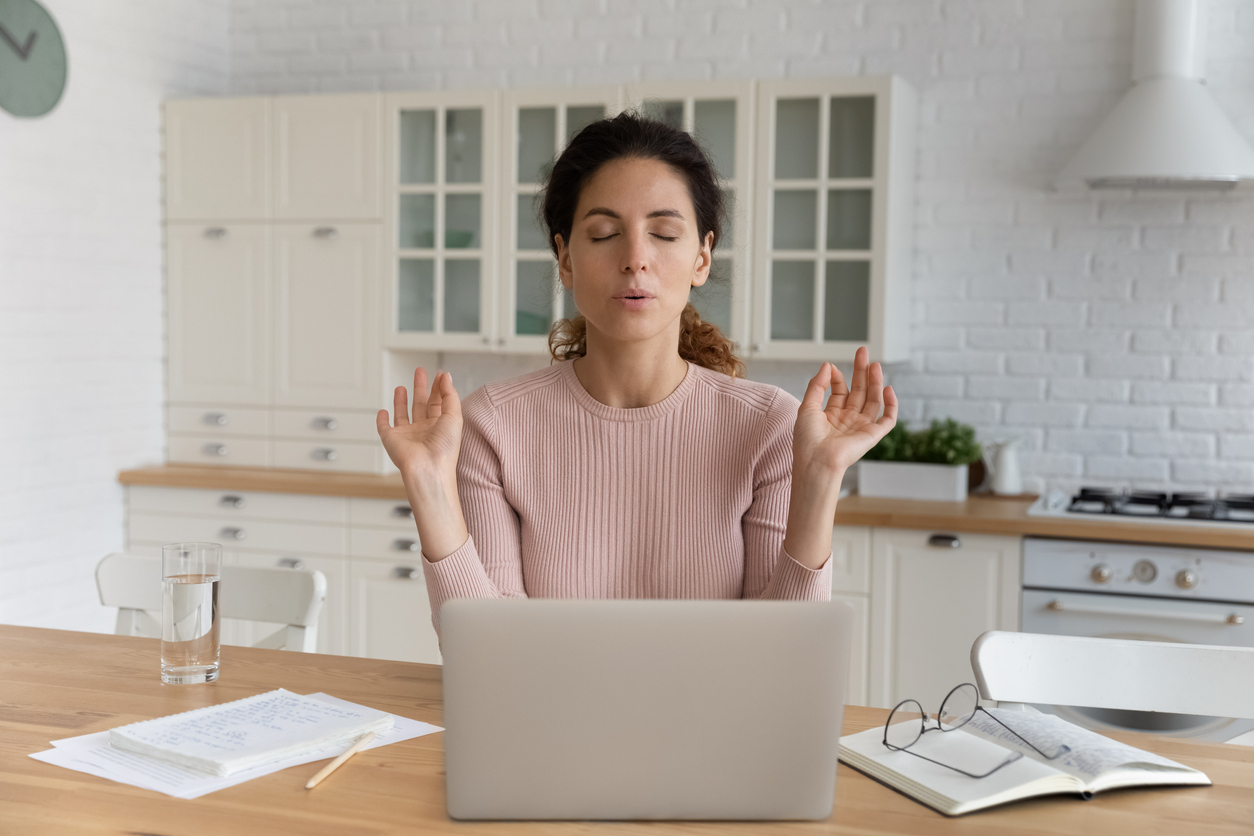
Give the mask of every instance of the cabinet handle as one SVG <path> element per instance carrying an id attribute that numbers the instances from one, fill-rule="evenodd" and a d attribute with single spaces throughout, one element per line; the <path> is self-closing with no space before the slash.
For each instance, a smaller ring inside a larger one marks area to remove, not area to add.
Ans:
<path id="1" fill-rule="evenodd" d="M 416 552 L 420 551 L 420 545 L 416 540 L 410 539 L 398 539 L 393 541 L 392 546 L 392 550 L 401 551 Z"/>
<path id="2" fill-rule="evenodd" d="M 929 546 L 954 549 L 961 548 L 961 541 L 958 536 L 950 534 L 933 534 L 929 537 L 927 542 Z"/>
<path id="3" fill-rule="evenodd" d="M 332 417 L 318 417 L 313 420 L 312 424 L 315 429 L 333 431 L 338 428 L 338 421 Z"/>
<path id="4" fill-rule="evenodd" d="M 498 338 L 497 341 L 497 345 L 499 346 L 503 346 L 507 343 L 505 338 Z"/>
<path id="5" fill-rule="evenodd" d="M 493 340 L 489 337 L 486 336 L 482 338 L 482 343 L 486 345 L 490 345 L 492 341 Z"/>
<path id="6" fill-rule="evenodd" d="M 1061 599 L 1054 599 L 1046 604 L 1046 609 L 1056 612 L 1139 617 L 1144 618 L 1239 626 L 1244 624 L 1245 618 L 1238 613 L 1224 614 L 1220 612 L 1206 613 L 1181 613 L 1160 610 L 1128 608 L 1106 608 L 1065 602 Z"/>
<path id="7" fill-rule="evenodd" d="M 392 510 L 392 516 L 400 518 L 413 518 L 413 509 L 408 505 L 396 505 Z"/>
<path id="8" fill-rule="evenodd" d="M 327 240 L 335 239 L 338 235 L 338 230 L 333 227 L 316 227 L 313 232 L 313 236 L 320 239 Z"/>
<path id="9" fill-rule="evenodd" d="M 337 454 L 335 450 L 331 448 L 316 448 L 311 452 L 311 457 L 316 460 L 335 461 L 337 457 Z"/>
<path id="10" fill-rule="evenodd" d="M 298 570 L 304 569 L 305 565 L 302 560 L 296 558 L 286 557 L 279 560 L 277 565 L 282 568 L 288 568 Z"/>
<path id="11" fill-rule="evenodd" d="M 203 414 L 203 423 L 215 426 L 226 426 L 229 422 L 228 416 L 224 413 L 218 413 L 211 412 Z"/>
<path id="12" fill-rule="evenodd" d="M 223 495 L 219 501 L 220 506 L 231 508 L 240 509 L 245 506 L 245 501 L 242 497 L 234 495 Z"/>
<path id="13" fill-rule="evenodd" d="M 762 351 L 762 343 L 755 343 L 751 345 L 751 351 L 754 353 L 758 353 Z"/>
<path id="14" fill-rule="evenodd" d="M 239 541 L 246 539 L 246 533 L 244 529 L 235 527 L 223 527 L 220 532 L 223 537 L 227 539 L 231 539 Z"/>
<path id="15" fill-rule="evenodd" d="M 203 451 L 206 455 L 222 457 L 228 455 L 228 450 L 227 445 L 219 443 L 209 443 L 204 446 Z"/>
<path id="16" fill-rule="evenodd" d="M 209 227 L 204 230 L 204 237 L 211 239 L 218 240 L 227 237 L 228 232 L 226 228 L 222 227 Z"/>
<path id="17" fill-rule="evenodd" d="M 417 580 L 421 578 L 421 573 L 417 568 L 406 566 L 396 566 L 393 571 L 393 576 L 399 579 L 410 580 Z"/>

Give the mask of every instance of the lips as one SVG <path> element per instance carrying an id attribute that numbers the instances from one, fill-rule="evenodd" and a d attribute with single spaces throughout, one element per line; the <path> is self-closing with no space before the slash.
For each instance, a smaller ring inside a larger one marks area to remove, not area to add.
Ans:
<path id="1" fill-rule="evenodd" d="M 612 297 L 621 300 L 642 300 L 655 298 L 655 294 L 640 288 L 630 288 Z"/>

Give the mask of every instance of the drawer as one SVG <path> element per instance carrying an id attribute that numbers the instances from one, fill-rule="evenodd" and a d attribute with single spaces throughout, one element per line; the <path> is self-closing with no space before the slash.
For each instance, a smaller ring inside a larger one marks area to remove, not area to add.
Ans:
<path id="1" fill-rule="evenodd" d="M 269 466 L 271 455 L 270 442 L 262 439 L 243 438 L 221 435 L 171 435 L 168 444 L 168 460 L 172 462 L 208 465 Z"/>
<path id="2" fill-rule="evenodd" d="M 389 500 L 349 498 L 349 522 L 351 526 L 367 526 L 392 528 L 401 531 L 412 532 L 416 529 L 412 512 L 406 499 Z"/>
<path id="3" fill-rule="evenodd" d="M 421 569 L 421 548 L 417 532 L 412 523 L 408 529 L 403 531 L 389 528 L 376 528 L 354 527 L 349 530 L 349 554 L 357 557 L 411 564 Z"/>
<path id="4" fill-rule="evenodd" d="M 270 435 L 270 415 L 267 409 L 203 405 L 172 405 L 167 410 L 169 432 L 175 434 L 225 436 L 245 436 L 264 437 Z"/>
<path id="5" fill-rule="evenodd" d="M 306 441 L 274 440 L 273 445 L 273 463 L 275 467 L 335 471 L 378 472 L 383 449 L 380 442 L 367 443 L 331 441 L 321 444 Z"/>
<path id="6" fill-rule="evenodd" d="M 249 520 L 228 517 L 189 517 L 131 512 L 129 519 L 129 538 L 134 541 L 152 543 L 168 543 L 190 541 L 221 543 L 225 552 L 256 551 L 280 552 L 297 557 L 302 554 L 346 554 L 347 529 L 343 526 Z"/>
<path id="7" fill-rule="evenodd" d="M 307 410 L 275 410 L 273 414 L 273 435 L 280 437 L 298 439 L 308 439 L 330 443 L 340 441 L 378 442 L 375 412 L 352 412 L 340 410 L 313 411 Z"/>
<path id="8" fill-rule="evenodd" d="M 194 489 L 147 486 L 131 486 L 127 495 L 130 512 L 146 512 L 173 515 L 199 515 L 233 519 L 266 519 L 282 521 L 306 521 L 324 524 L 345 524 L 348 502 L 342 497 Z"/>

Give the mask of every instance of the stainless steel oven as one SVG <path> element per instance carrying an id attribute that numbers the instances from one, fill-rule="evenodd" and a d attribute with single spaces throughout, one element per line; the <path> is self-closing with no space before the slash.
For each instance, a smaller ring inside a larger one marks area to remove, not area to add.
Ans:
<path id="1" fill-rule="evenodd" d="M 1254 552 L 1030 537 L 1025 540 L 1023 572 L 1022 630 L 1026 632 L 1249 647 L 1254 646 Z M 1089 728 L 1140 731 L 1222 742 L 1254 730 L 1254 721 L 1147 712 L 1039 706 Z"/>

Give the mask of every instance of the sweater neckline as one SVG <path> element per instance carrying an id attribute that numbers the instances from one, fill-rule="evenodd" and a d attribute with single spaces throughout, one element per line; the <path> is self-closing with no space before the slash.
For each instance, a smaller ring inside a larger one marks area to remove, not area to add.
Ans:
<path id="1" fill-rule="evenodd" d="M 598 401 L 585 390 L 574 371 L 574 361 L 563 361 L 558 366 L 559 372 L 576 401 L 586 412 L 605 420 L 628 423 L 653 420 L 669 414 L 681 406 L 695 387 L 698 375 L 697 367 L 686 360 L 687 370 L 685 376 L 679 385 L 665 398 L 657 403 L 645 407 L 635 408 L 618 408 L 609 406 Z"/>

